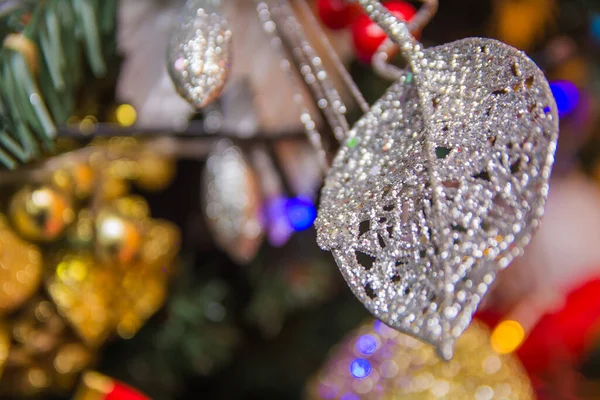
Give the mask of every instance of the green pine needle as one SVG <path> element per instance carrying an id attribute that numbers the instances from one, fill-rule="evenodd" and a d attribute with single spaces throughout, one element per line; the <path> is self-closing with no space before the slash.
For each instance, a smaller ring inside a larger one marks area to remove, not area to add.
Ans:
<path id="1" fill-rule="evenodd" d="M 20 164 L 41 158 L 55 149 L 56 126 L 64 123 L 75 110 L 77 95 L 87 68 L 99 79 L 107 73 L 107 57 L 114 53 L 116 18 L 118 0 L 48 0 L 44 1 L 30 0 L 8 2 L 0 11 L 0 40 L 4 40 L 9 33 L 21 33 L 34 42 L 39 50 L 39 69 L 35 75 L 22 54 L 6 47 L 0 48 L 0 165 L 13 170 Z"/>

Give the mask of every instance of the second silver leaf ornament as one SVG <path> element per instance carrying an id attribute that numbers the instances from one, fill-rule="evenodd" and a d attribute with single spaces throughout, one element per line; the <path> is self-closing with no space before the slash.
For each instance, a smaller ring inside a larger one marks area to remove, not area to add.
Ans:
<path id="1" fill-rule="evenodd" d="M 171 34 L 168 51 L 168 71 L 179 94 L 191 104 L 197 108 L 202 108 L 214 100 L 221 94 L 228 75 L 231 58 L 231 30 L 222 10 L 221 0 L 187 0 L 181 15 Z"/>
<path id="2" fill-rule="evenodd" d="M 505 44 L 489 39 L 467 39 L 426 50 L 412 38 L 406 27 L 375 0 L 358 0 L 369 14 L 401 48 L 410 68 L 354 126 L 345 145 L 336 156 L 323 188 L 317 224 L 319 245 L 332 252 L 348 285 L 369 311 L 386 324 L 434 345 L 443 358 L 451 359 L 455 341 L 463 333 L 497 273 L 521 253 L 539 224 L 545 205 L 558 134 L 558 116 L 555 102 L 543 73 L 525 54 Z"/>
<path id="3" fill-rule="evenodd" d="M 203 178 L 204 209 L 208 226 L 217 245 L 222 249 L 235 261 L 240 264 L 245 264 L 252 261 L 262 243 L 263 235 L 263 228 L 260 216 L 262 205 L 261 191 L 257 176 L 246 160 L 241 150 L 226 140 L 222 140 L 217 146 L 215 150 L 208 159 Z"/>

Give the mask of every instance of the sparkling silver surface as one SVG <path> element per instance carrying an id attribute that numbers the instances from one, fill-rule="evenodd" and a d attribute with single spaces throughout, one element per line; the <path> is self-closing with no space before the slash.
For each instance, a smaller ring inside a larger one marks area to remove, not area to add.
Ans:
<path id="1" fill-rule="evenodd" d="M 187 0 L 181 16 L 171 34 L 168 51 L 168 71 L 179 94 L 195 107 L 202 108 L 219 96 L 227 79 L 230 60 L 230 51 L 232 34 L 226 19 L 222 12 L 220 0 Z"/>
<path id="2" fill-rule="evenodd" d="M 498 272 L 520 254 L 539 224 L 543 213 L 558 134 L 558 117 L 555 103 L 544 74 L 523 52 L 491 39 L 468 39 L 425 50 L 411 37 L 406 28 L 371 0 L 359 0 L 370 14 L 401 47 L 411 67 L 354 126 L 334 161 L 323 188 L 317 227 L 319 245 L 332 252 L 349 286 L 370 312 L 386 324 L 436 346 L 442 358 L 451 359 L 455 341 L 469 325 L 472 316 Z"/>
<path id="3" fill-rule="evenodd" d="M 240 149 L 234 146 L 228 140 L 222 140 L 208 159 L 203 178 L 203 205 L 207 219 L 207 224 L 217 244 L 235 261 L 241 264 L 247 263 L 253 259 L 262 242 L 263 228 L 260 221 L 261 195 L 257 178 L 253 170 L 248 164 Z"/>
<path id="4" fill-rule="evenodd" d="M 346 137 L 350 127 L 346 116 L 347 108 L 340 94 L 331 80 L 323 64 L 323 60 L 317 54 L 315 49 L 307 38 L 304 30 L 288 0 L 272 0 L 267 2 L 270 6 L 270 13 L 284 45 L 288 46 L 300 73 L 313 95 L 314 100 L 332 129 L 337 139 L 342 140 Z"/>

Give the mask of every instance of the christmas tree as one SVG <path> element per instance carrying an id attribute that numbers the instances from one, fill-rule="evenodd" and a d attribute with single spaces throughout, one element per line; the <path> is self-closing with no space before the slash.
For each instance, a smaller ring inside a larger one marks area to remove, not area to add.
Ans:
<path id="1" fill-rule="evenodd" d="M 0 119 L 0 184 L 4 185 L 0 205 L 0 397 L 64 399 L 249 399 L 257 398 L 357 399 L 428 398 L 592 399 L 600 396 L 598 323 L 600 319 L 598 231 L 600 213 L 598 120 L 600 7 L 593 1 L 556 0 L 416 1 L 392 0 L 186 0 L 49 0 L 0 2 Z"/>

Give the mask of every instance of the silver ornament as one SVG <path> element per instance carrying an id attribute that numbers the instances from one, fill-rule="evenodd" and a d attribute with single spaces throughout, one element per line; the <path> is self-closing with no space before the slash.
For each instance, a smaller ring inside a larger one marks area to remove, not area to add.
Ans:
<path id="1" fill-rule="evenodd" d="M 240 149 L 234 146 L 229 141 L 225 140 L 220 142 L 215 150 L 208 159 L 203 178 L 204 209 L 207 219 L 207 223 L 217 245 L 226 252 L 235 261 L 240 264 L 245 264 L 253 259 L 262 243 L 263 229 L 260 219 L 260 213 L 262 204 L 260 188 L 256 175 L 245 159 Z"/>
<path id="2" fill-rule="evenodd" d="M 409 63 L 409 68 L 354 126 L 334 161 L 323 188 L 317 225 L 319 246 L 331 250 L 349 286 L 370 312 L 386 324 L 436 346 L 441 357 L 451 359 L 455 340 L 463 333 L 497 273 L 521 253 L 540 223 L 549 189 L 549 180 L 558 136 L 558 116 L 555 102 L 544 74 L 524 53 L 495 40 L 472 38 L 425 50 L 410 35 L 405 26 L 374 0 L 359 0 L 370 15 L 401 48 Z"/>
<path id="3" fill-rule="evenodd" d="M 225 84 L 229 70 L 232 34 L 227 21 L 221 9 L 221 0 L 187 0 L 182 14 L 171 34 L 168 51 L 168 71 L 179 94 L 195 107 L 200 108 L 204 107 L 219 96 Z"/>

